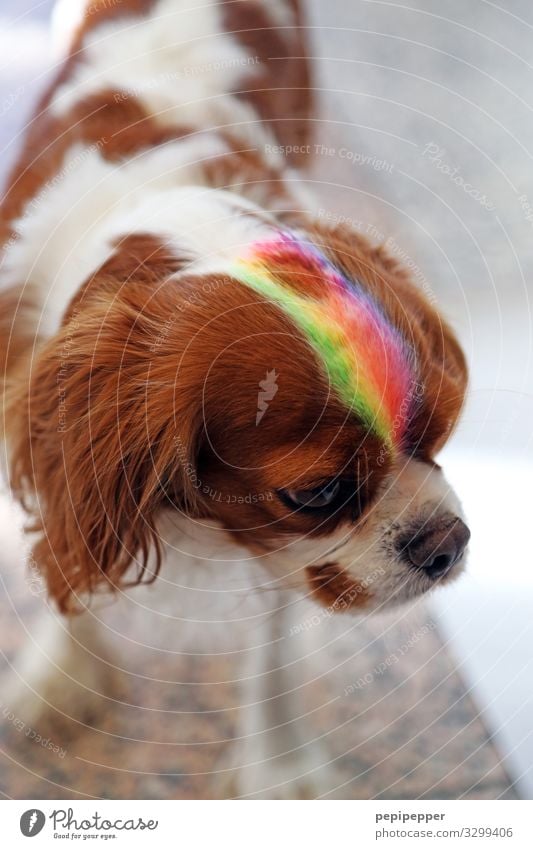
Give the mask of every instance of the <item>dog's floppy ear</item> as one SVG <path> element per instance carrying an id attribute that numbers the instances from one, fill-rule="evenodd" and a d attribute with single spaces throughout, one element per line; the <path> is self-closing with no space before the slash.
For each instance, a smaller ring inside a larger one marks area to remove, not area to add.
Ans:
<path id="1" fill-rule="evenodd" d="M 167 503 L 194 513 L 196 491 L 191 484 L 201 420 L 193 374 L 184 380 L 180 371 L 180 352 L 173 328 L 178 327 L 176 301 L 166 283 L 149 292 L 144 284 L 130 280 L 117 292 L 101 283 L 97 295 L 82 297 L 82 308 L 74 307 L 58 332 L 36 354 L 24 382 L 13 388 L 7 412 L 12 488 L 32 517 L 34 529 L 38 534 L 32 555 L 46 577 L 50 594 L 62 610 L 76 609 L 78 596 L 93 592 L 99 585 L 116 586 L 153 580 L 158 571 L 161 554 L 155 515 Z M 133 576 L 124 577 L 131 564 Z"/>

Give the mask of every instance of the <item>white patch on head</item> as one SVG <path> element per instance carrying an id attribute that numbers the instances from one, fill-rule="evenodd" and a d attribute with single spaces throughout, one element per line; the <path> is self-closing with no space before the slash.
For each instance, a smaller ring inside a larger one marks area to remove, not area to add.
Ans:
<path id="1" fill-rule="evenodd" d="M 264 565 L 288 587 L 310 593 L 304 570 L 309 566 L 319 566 L 329 562 L 335 563 L 347 578 L 368 591 L 372 603 L 363 609 L 379 609 L 406 601 L 432 588 L 435 584 L 402 561 L 399 553 L 400 541 L 416 529 L 422 529 L 428 521 L 450 516 L 462 518 L 461 504 L 439 469 L 414 459 L 400 457 L 382 486 L 376 501 L 366 519 L 357 526 L 341 526 L 330 535 L 320 538 L 296 539 L 264 557 Z M 457 575 L 460 571 L 460 564 L 453 568 Z"/>

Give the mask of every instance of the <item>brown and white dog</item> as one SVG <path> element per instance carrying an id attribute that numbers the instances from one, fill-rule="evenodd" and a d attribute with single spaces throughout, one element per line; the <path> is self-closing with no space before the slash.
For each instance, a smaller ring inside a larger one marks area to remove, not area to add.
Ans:
<path id="1" fill-rule="evenodd" d="M 153 581 L 160 570 L 203 559 L 259 562 L 278 592 L 297 591 L 334 610 L 375 611 L 418 596 L 460 573 L 469 536 L 457 499 L 433 459 L 459 419 L 466 383 L 465 359 L 452 333 L 398 264 L 356 232 L 315 221 L 286 151 L 306 147 L 311 92 L 298 0 L 91 0 L 59 3 L 55 20 L 70 45 L 56 80 L 41 101 L 8 184 L 0 213 L 0 235 L 4 248 L 0 277 L 0 357 L 4 382 L 4 426 L 11 491 L 31 516 L 32 557 L 46 579 L 49 594 L 63 613 L 82 609 L 97 591 Z M 319 788 L 307 754 L 286 755 L 295 745 L 283 736 L 292 709 L 272 673 L 266 689 L 247 700 L 257 706 L 246 731 L 262 736 L 262 748 L 238 786 L 250 796 L 276 784 L 280 795 L 317 795 Z M 283 668 L 283 658 L 274 657 L 279 622 L 273 617 L 266 638 L 269 669 Z M 373 320 L 380 339 L 356 340 L 358 326 L 370 333 Z M 62 664 L 74 663 L 75 646 L 61 644 Z M 402 405 L 407 371 L 417 392 Z M 265 782 L 260 763 L 278 771 L 279 781 Z M 384 417 L 377 394 L 390 395 Z M 347 385 L 353 387 L 355 403 L 346 404 Z M 401 359 L 387 371 L 387 355 Z"/>

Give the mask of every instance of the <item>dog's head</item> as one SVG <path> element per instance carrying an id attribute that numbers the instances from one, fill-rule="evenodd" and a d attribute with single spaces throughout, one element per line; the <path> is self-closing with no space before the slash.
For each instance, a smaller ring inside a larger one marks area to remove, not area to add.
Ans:
<path id="1" fill-rule="evenodd" d="M 469 535 L 457 501 L 433 459 L 452 431 L 461 410 L 466 381 L 465 359 L 450 329 L 395 262 L 352 231 L 309 226 L 303 231 L 275 231 L 217 262 L 181 266 L 180 261 L 153 239 L 125 254 L 124 247 L 89 282 L 73 304 L 58 334 L 43 346 L 11 403 L 13 487 L 28 501 L 42 531 L 34 555 L 47 574 L 51 593 L 65 609 L 78 594 L 103 583 L 117 585 L 137 567 L 136 581 L 157 572 L 150 555 L 159 550 L 158 517 L 169 509 L 222 529 L 259 558 L 281 582 L 338 609 L 373 609 L 413 597 L 460 572 Z"/>

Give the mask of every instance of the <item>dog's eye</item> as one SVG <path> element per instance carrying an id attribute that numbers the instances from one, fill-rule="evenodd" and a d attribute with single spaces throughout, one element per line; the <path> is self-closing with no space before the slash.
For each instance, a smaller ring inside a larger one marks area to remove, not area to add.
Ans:
<path id="1" fill-rule="evenodd" d="M 341 486 L 339 481 L 335 480 L 316 488 L 307 490 L 288 489 L 279 491 L 281 498 L 290 506 L 296 508 L 303 508 L 311 510 L 316 509 L 322 509 L 332 504 L 332 503 L 339 494 Z"/>

